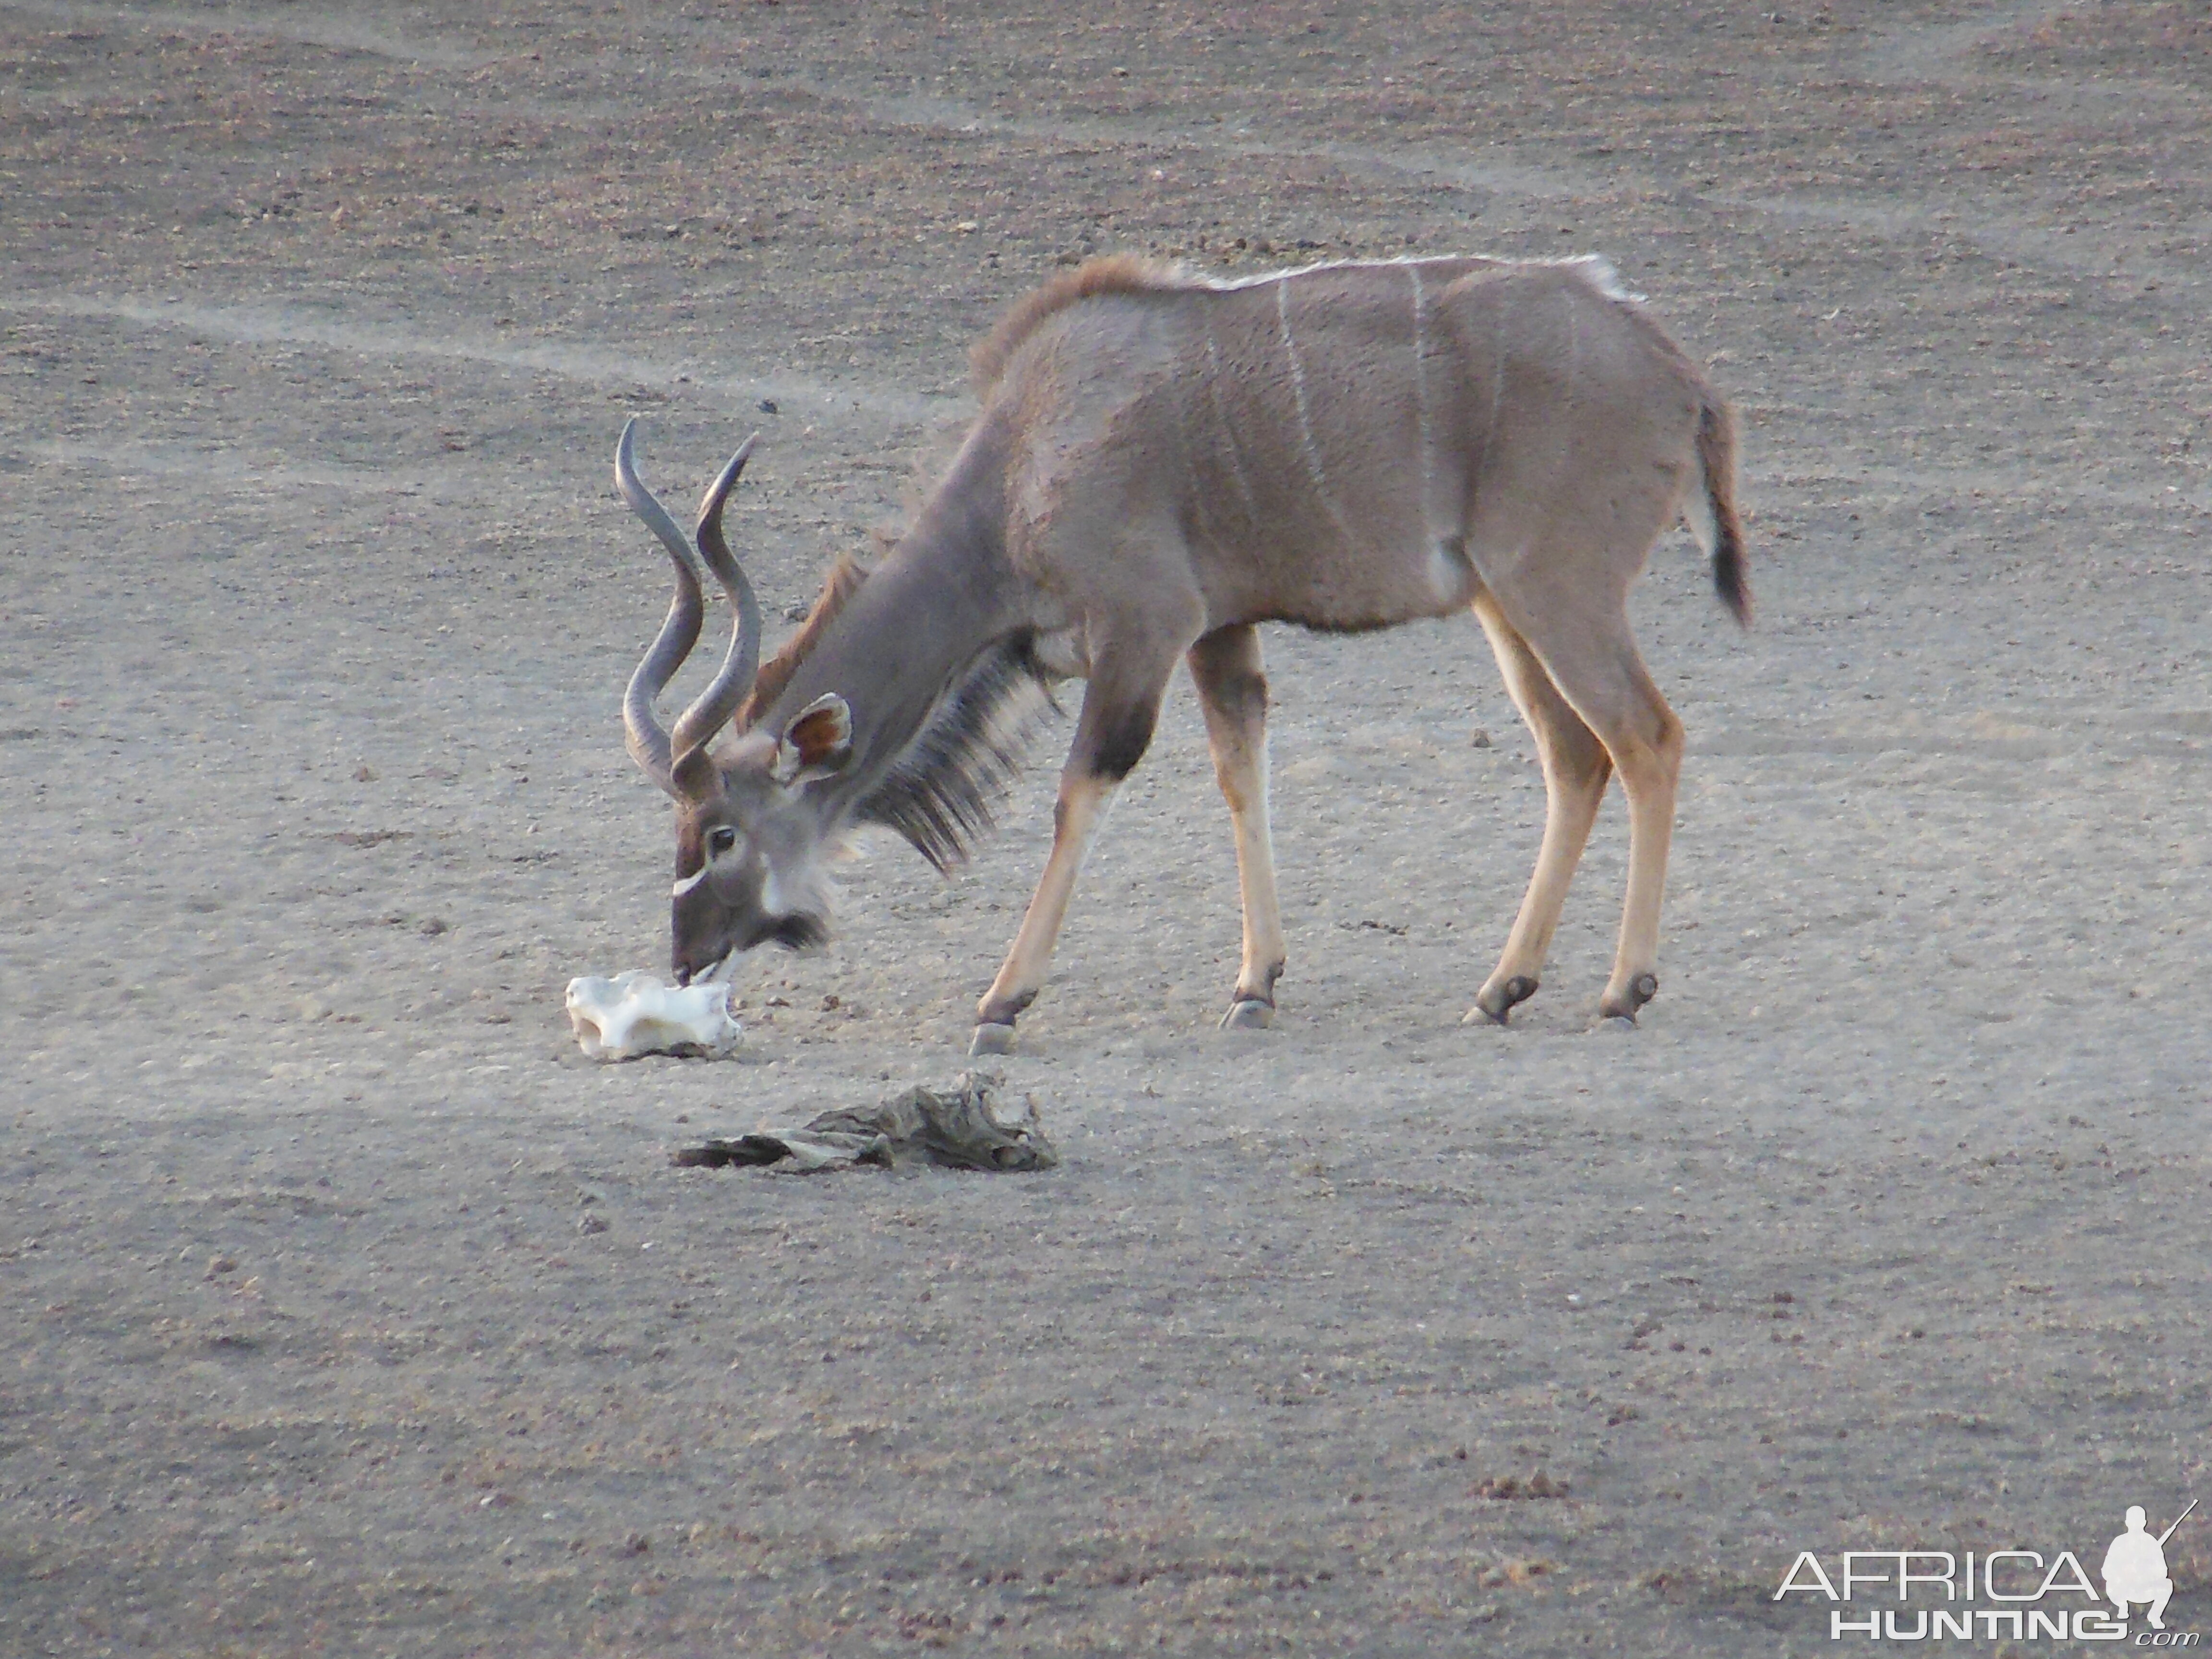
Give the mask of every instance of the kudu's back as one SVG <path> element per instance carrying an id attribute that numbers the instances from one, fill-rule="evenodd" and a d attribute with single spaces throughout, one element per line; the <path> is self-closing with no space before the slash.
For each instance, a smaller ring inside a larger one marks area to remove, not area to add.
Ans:
<path id="1" fill-rule="evenodd" d="M 1018 563 L 1057 588 L 1072 566 L 1123 566 L 1129 580 L 1166 577 L 1160 562 L 1186 558 L 1212 626 L 1275 619 L 1327 629 L 1369 629 L 1457 611 L 1536 559 L 1579 547 L 1604 554 L 1577 561 L 1576 578 L 1625 592 L 1651 542 L 1692 496 L 1693 521 L 1705 506 L 1699 434 L 1727 422 L 1725 404 L 1601 262 L 1509 263 L 1466 258 L 1327 266 L 1238 284 L 1205 283 L 1130 262 L 1083 273 L 1089 285 L 1055 307 L 1048 288 L 995 339 L 988 406 L 1013 434 L 1008 549 Z"/>

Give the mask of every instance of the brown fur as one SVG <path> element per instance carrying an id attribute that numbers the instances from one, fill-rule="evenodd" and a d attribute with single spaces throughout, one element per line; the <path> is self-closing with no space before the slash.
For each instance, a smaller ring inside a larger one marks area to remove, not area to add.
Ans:
<path id="1" fill-rule="evenodd" d="M 738 720 L 781 729 L 817 705 L 850 714 L 848 762 L 792 788 L 766 730 L 731 746 L 712 779 L 677 779 L 680 813 L 750 838 L 747 857 L 677 896 L 672 959 L 692 973 L 762 941 L 819 938 L 829 915 L 814 854 L 855 823 L 890 826 L 942 867 L 986 824 L 1042 684 L 1070 672 L 1086 681 L 1062 774 L 1051 855 L 1010 952 L 978 1008 L 977 1052 L 1000 1052 L 1042 987 L 1079 868 L 1116 784 L 1144 754 L 1176 664 L 1189 662 L 1236 837 L 1245 934 L 1231 1025 L 1259 1024 L 1286 956 L 1269 842 L 1259 625 L 1271 622 L 1329 630 L 1388 626 L 1474 610 L 1543 759 L 1548 810 L 1538 862 L 1504 951 L 1470 1017 L 1502 1022 L 1538 983 L 1588 832 L 1613 780 L 1627 795 L 1631 846 L 1620 932 L 1599 1014 L 1630 1019 L 1656 991 L 1660 912 L 1685 734 L 1635 647 L 1626 598 L 1653 544 L 1699 488 L 1690 517 L 1710 548 L 1719 597 L 1741 617 L 1750 607 L 1735 494 L 1735 435 L 1724 401 L 1600 262 L 1444 258 L 1334 264 L 1223 284 L 1134 258 L 1099 259 L 1062 275 L 1015 307 L 974 356 L 985 410 L 897 549 L 872 575 L 841 561 L 804 625 L 762 671 Z"/>
<path id="2" fill-rule="evenodd" d="M 978 396 L 988 394 L 997 384 L 1017 351 L 1046 319 L 1085 300 L 1101 295 L 1155 293 L 1178 286 L 1175 268 L 1135 255 L 1115 254 L 1090 259 L 1074 270 L 1061 273 L 1008 309 L 994 329 L 970 353 L 974 382 Z"/>
<path id="3" fill-rule="evenodd" d="M 799 629 L 761 665 L 752 690 L 732 720 L 734 731 L 750 731 L 764 710 L 772 705 L 802 662 L 866 579 L 869 569 L 850 556 L 840 554 L 821 592 Z"/>

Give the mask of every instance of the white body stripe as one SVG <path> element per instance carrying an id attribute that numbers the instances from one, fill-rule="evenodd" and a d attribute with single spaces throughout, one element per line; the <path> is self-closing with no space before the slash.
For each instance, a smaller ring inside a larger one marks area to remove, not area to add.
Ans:
<path id="1" fill-rule="evenodd" d="M 1505 353 L 1503 335 L 1503 317 L 1493 312 L 1493 335 L 1492 350 L 1492 387 L 1481 448 L 1481 462 L 1486 468 L 1493 447 L 1504 382 Z"/>
<path id="2" fill-rule="evenodd" d="M 1219 366 L 1218 349 L 1211 326 L 1206 330 L 1207 385 L 1212 409 L 1239 489 L 1253 523 L 1257 524 L 1261 518 L 1258 503 L 1244 467 L 1241 452 L 1227 417 L 1219 390 Z"/>
<path id="3" fill-rule="evenodd" d="M 1278 323 L 1290 369 L 1304 460 L 1317 496 L 1340 534 L 1348 544 L 1352 538 L 1328 489 L 1314 438 L 1306 382 L 1288 313 L 1288 283 L 1278 286 L 1277 311 Z"/>
<path id="4" fill-rule="evenodd" d="M 1432 439 L 1431 404 L 1428 370 L 1425 292 L 1418 263 L 1405 265 L 1413 289 L 1414 372 L 1421 471 L 1421 511 L 1425 532 L 1432 541 L 1439 532 L 1434 492 L 1435 459 Z"/>

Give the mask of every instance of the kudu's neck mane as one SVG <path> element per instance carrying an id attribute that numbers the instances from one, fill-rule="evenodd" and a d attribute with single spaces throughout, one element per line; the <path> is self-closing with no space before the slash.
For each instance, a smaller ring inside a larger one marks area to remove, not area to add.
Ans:
<path id="1" fill-rule="evenodd" d="M 777 730 L 816 697 L 832 692 L 846 700 L 853 719 L 853 760 L 842 773 L 811 786 L 836 816 L 896 830 L 941 871 L 963 860 L 975 838 L 993 825 L 993 808 L 1012 778 L 1037 717 L 1050 703 L 1026 618 L 1006 602 L 1014 590 L 998 519 L 990 507 L 999 481 L 988 458 L 966 453 L 896 548 L 872 571 L 842 557 L 801 628 L 762 668 L 752 695 L 733 724 Z"/>
<path id="2" fill-rule="evenodd" d="M 821 592 L 799 627 L 760 668 L 750 691 L 732 718 L 732 730 L 741 732 L 751 730 L 781 696 L 801 663 L 810 655 L 857 592 L 868 574 L 868 568 L 849 555 L 839 555 Z"/>

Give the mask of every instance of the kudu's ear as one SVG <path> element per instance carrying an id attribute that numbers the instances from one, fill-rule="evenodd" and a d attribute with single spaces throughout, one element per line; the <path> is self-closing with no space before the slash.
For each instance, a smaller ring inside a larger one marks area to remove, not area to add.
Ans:
<path id="1" fill-rule="evenodd" d="M 706 746 L 702 744 L 688 751 L 675 763 L 672 775 L 676 793 L 683 799 L 698 801 L 714 793 L 717 781 L 714 765 L 708 757 Z"/>
<path id="2" fill-rule="evenodd" d="M 842 697 L 831 693 L 815 699 L 788 724 L 779 741 L 772 770 L 777 782 L 792 786 L 832 775 L 843 767 L 851 757 L 852 723 L 849 708 Z"/>

